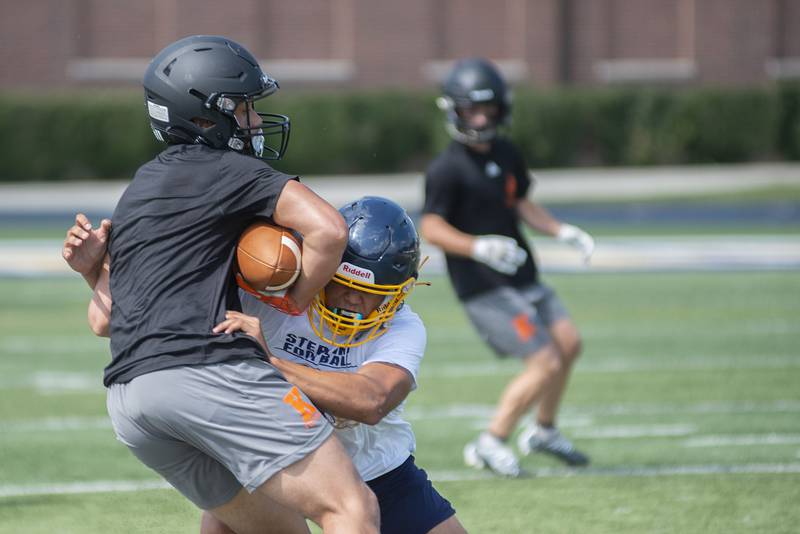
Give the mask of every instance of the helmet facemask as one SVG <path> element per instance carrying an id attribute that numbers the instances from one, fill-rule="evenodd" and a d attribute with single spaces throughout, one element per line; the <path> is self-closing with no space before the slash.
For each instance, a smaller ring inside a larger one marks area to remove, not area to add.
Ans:
<path id="1" fill-rule="evenodd" d="M 405 299 L 416 285 L 416 279 L 411 277 L 401 284 L 393 285 L 382 285 L 369 282 L 346 274 L 348 264 L 343 263 L 331 281 L 351 289 L 385 297 L 382 302 L 365 317 L 348 310 L 331 307 L 327 301 L 326 289 L 321 290 L 313 300 L 307 312 L 312 329 L 323 340 L 337 347 L 352 347 L 361 345 L 384 334 L 396 312 L 401 308 Z M 360 268 L 356 272 L 364 272 Z"/>
<path id="2" fill-rule="evenodd" d="M 206 107 L 211 106 L 225 117 L 234 127 L 226 145 L 231 149 L 267 160 L 279 160 L 284 154 L 288 145 L 290 130 L 290 121 L 287 116 L 278 114 L 256 112 L 261 119 L 261 125 L 251 125 L 249 108 L 243 125 L 234 114 L 237 107 L 241 102 L 246 102 L 248 107 L 254 107 L 256 101 L 273 94 L 278 88 L 277 82 L 266 77 L 267 89 L 256 95 L 217 94 L 210 96 L 206 103 Z M 267 137 L 272 141 L 276 136 L 280 136 L 274 143 L 267 143 Z"/>
<path id="3" fill-rule="evenodd" d="M 440 96 L 436 102 L 438 108 L 446 112 L 446 120 L 445 127 L 449 135 L 455 140 L 461 143 L 468 144 L 475 144 L 491 142 L 497 137 L 499 126 L 503 125 L 501 114 L 500 106 L 497 106 L 497 116 L 488 124 L 480 129 L 472 127 L 467 119 L 462 116 L 463 111 L 479 103 L 468 101 L 465 103 L 459 103 L 449 96 Z"/>

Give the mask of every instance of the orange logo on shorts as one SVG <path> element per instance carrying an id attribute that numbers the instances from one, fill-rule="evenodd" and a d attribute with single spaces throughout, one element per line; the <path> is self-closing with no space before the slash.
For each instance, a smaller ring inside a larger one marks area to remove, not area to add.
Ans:
<path id="1" fill-rule="evenodd" d="M 518 337 L 521 342 L 527 342 L 536 334 L 536 326 L 530 322 L 530 321 L 526 313 L 521 313 L 514 317 L 512 324 Z"/>
<path id="2" fill-rule="evenodd" d="M 283 401 L 297 411 L 302 416 L 305 427 L 311 427 L 315 425 L 317 420 L 320 418 L 320 414 L 313 404 L 306 402 L 301 395 L 297 387 L 293 386 L 289 392 L 284 396 Z"/>

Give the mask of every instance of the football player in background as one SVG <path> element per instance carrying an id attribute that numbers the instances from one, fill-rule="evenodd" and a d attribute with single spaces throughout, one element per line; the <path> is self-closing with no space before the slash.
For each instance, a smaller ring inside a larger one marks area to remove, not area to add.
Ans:
<path id="1" fill-rule="evenodd" d="M 254 57 L 239 44 L 223 37 L 194 35 L 169 45 L 152 60 L 144 75 L 146 107 L 155 136 L 170 146 L 139 169 L 123 194 L 110 220 L 95 228 L 80 214 L 64 240 L 63 257 L 95 291 L 89 307 L 89 321 L 97 335 L 109 335 L 112 358 L 104 373 L 108 410 L 117 436 L 141 462 L 156 471 L 189 500 L 239 532 L 308 532 L 303 515 L 320 525 L 324 532 L 378 532 L 377 500 L 360 478 L 331 426 L 301 392 L 268 362 L 262 345 L 243 332 L 221 335 L 211 330 L 225 319 L 226 310 L 242 308 L 231 270 L 238 237 L 253 217 L 267 217 L 305 236 L 301 276 L 287 295 L 264 297 L 287 312 L 300 314 L 336 271 L 348 236 L 341 214 L 295 179 L 272 169 L 263 159 L 278 159 L 285 149 L 290 126 L 287 117 L 255 112 L 254 102 L 274 94 L 279 85 L 262 71 Z M 264 141 L 278 135 L 275 148 Z"/>
<path id="2" fill-rule="evenodd" d="M 425 327 L 419 317 L 404 301 L 417 283 L 420 256 L 418 235 L 413 223 L 404 210 L 392 201 L 379 197 L 365 197 L 346 205 L 340 210 L 349 229 L 349 239 L 340 265 L 332 280 L 313 300 L 306 317 L 292 316 L 259 302 L 260 294 L 242 284 L 252 295 L 243 294 L 244 313 L 232 311 L 214 330 L 221 333 L 245 332 L 259 340 L 269 355 L 269 361 L 305 392 L 318 408 L 335 420 L 335 432 L 349 453 L 359 473 L 378 497 L 381 519 L 381 532 L 385 534 L 461 534 L 465 532 L 452 507 L 433 487 L 425 472 L 414 464 L 415 439 L 411 426 L 402 416 L 405 399 L 417 384 L 417 376 L 426 345 Z M 203 534 L 232 532 L 206 513 Z"/>
<path id="3" fill-rule="evenodd" d="M 454 140 L 430 165 L 426 174 L 424 207 L 419 229 L 424 239 L 444 250 L 450 280 L 478 334 L 501 356 L 510 355 L 524 360 L 524 368 L 504 389 L 488 428 L 464 447 L 464 462 L 475 468 L 487 467 L 499 475 L 515 477 L 521 474 L 518 458 L 508 441 L 521 419 L 538 402 L 535 421 L 524 426 L 516 441 L 521 454 L 538 451 L 549 453 L 570 465 L 583 466 L 590 461 L 555 427 L 558 409 L 571 369 L 581 350 L 580 334 L 554 290 L 541 282 L 534 259 L 519 226 L 524 225 L 577 247 L 587 263 L 594 249 L 594 240 L 580 228 L 558 221 L 547 210 L 527 197 L 532 181 L 520 151 L 498 131 L 510 121 L 511 101 L 508 87 L 496 67 L 484 59 L 467 59 L 457 62 L 443 84 L 443 94 L 436 102 L 447 116 L 446 129 Z"/>

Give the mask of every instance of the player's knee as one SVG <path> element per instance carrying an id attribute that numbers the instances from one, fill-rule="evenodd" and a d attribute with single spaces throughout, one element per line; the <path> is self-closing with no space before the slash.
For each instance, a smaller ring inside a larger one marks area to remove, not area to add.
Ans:
<path id="1" fill-rule="evenodd" d="M 552 355 L 549 355 L 546 362 L 548 374 L 551 378 L 559 374 L 564 366 L 564 363 L 562 359 L 555 351 Z"/>
<path id="2" fill-rule="evenodd" d="M 352 499 L 351 505 L 354 509 L 350 512 L 362 517 L 363 524 L 375 525 L 376 530 L 380 525 L 380 514 L 378 501 L 374 493 L 364 484 L 362 484 L 362 499 Z"/>
<path id="3" fill-rule="evenodd" d="M 575 338 L 569 341 L 566 345 L 563 350 L 562 356 L 567 362 L 571 363 L 577 360 L 581 354 L 583 350 L 583 343 L 582 339 L 578 335 Z"/>
<path id="4" fill-rule="evenodd" d="M 533 363 L 537 368 L 537 372 L 545 374 L 545 379 L 548 380 L 553 378 L 560 373 L 564 365 L 560 354 L 553 345 L 548 345 L 546 348 L 534 356 Z"/>
<path id="5" fill-rule="evenodd" d="M 324 529 L 326 525 L 357 525 L 367 527 L 358 532 L 378 532 L 380 520 L 380 513 L 377 499 L 374 494 L 363 482 L 359 492 L 350 493 L 338 502 L 336 508 L 330 510 L 322 516 L 320 524 Z"/>
<path id="6" fill-rule="evenodd" d="M 561 357 L 569 365 L 578 358 L 582 351 L 583 347 L 583 343 L 580 334 L 574 324 L 569 323 L 557 323 L 551 332 L 552 335 Z"/>

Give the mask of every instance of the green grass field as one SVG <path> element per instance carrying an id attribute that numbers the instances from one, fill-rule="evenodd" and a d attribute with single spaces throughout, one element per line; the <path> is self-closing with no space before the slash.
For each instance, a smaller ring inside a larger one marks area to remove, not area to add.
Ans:
<path id="1" fill-rule="evenodd" d="M 528 457 L 522 463 L 535 476 L 522 480 L 499 480 L 461 465 L 461 447 L 483 426 L 503 385 L 518 370 L 519 362 L 495 360 L 472 332 L 445 279 L 434 277 L 432 287 L 419 287 L 410 301 L 428 324 L 429 347 L 420 377 L 420 388 L 411 396 L 406 410 L 418 437 L 417 463 L 428 470 L 440 491 L 453 502 L 464 525 L 473 533 L 577 532 L 582 533 L 655 532 L 664 533 L 797 532 L 800 512 L 800 272 L 552 275 L 546 279 L 557 288 L 584 333 L 586 350 L 576 370 L 562 410 L 561 428 L 593 457 L 591 468 L 572 471 L 541 455 Z M 85 325 L 86 289 L 78 279 L 0 279 L 0 533 L 197 533 L 199 512 L 174 491 L 160 488 L 158 477 L 143 467 L 115 440 L 106 415 L 100 374 L 108 357 L 106 341 L 94 338 Z"/>

